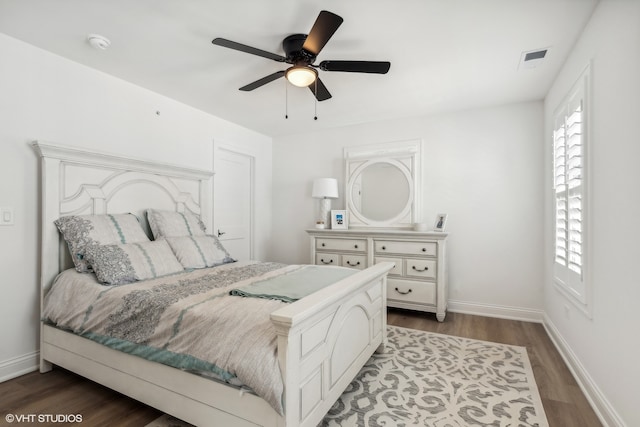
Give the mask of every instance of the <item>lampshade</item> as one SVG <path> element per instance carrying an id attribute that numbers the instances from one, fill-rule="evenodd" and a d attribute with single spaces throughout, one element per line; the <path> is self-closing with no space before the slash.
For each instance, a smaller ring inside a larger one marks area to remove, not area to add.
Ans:
<path id="1" fill-rule="evenodd" d="M 338 184 L 337 179 L 331 178 L 317 178 L 313 182 L 312 198 L 338 198 Z"/>
<path id="2" fill-rule="evenodd" d="M 315 81 L 317 77 L 317 73 L 314 69 L 307 66 L 300 66 L 296 65 L 286 70 L 285 76 L 289 82 L 296 86 L 301 87 L 307 87 Z"/>

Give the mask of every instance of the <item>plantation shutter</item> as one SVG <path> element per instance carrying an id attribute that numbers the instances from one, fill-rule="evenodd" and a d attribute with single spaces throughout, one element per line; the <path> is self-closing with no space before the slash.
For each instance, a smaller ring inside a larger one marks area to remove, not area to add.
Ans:
<path id="1" fill-rule="evenodd" d="M 554 178 L 555 200 L 555 262 L 563 266 L 567 266 L 567 233 L 568 227 L 567 223 L 566 170 L 565 129 L 564 116 L 562 116 L 559 124 L 556 118 L 556 128 L 553 133 L 554 149 Z"/>
<path id="2" fill-rule="evenodd" d="M 582 204 L 583 182 L 582 175 L 583 165 L 582 122 L 582 114 L 583 110 L 582 101 L 580 98 L 575 106 L 570 106 L 569 116 L 567 120 L 566 131 L 566 153 L 567 185 L 568 189 L 567 200 L 567 217 L 568 263 L 569 269 L 582 276 L 582 235 L 583 231 L 582 222 Z"/>
<path id="3" fill-rule="evenodd" d="M 555 200 L 555 247 L 554 266 L 555 281 L 582 302 L 586 304 L 586 293 L 584 279 L 585 207 L 585 144 L 586 140 L 585 129 L 585 108 L 586 76 L 581 79 L 568 98 L 557 112 L 554 119 L 553 142 L 553 180 Z"/>

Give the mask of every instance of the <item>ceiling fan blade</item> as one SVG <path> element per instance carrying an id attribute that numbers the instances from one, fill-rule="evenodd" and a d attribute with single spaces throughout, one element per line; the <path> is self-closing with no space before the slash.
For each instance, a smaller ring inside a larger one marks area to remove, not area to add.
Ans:
<path id="1" fill-rule="evenodd" d="M 222 38 L 215 38 L 212 42 L 213 44 L 251 54 L 274 60 L 280 62 L 285 62 L 285 57 L 273 53 L 249 46 Z"/>
<path id="2" fill-rule="evenodd" d="M 317 56 L 322 49 L 338 28 L 343 23 L 343 18 L 330 12 L 322 10 L 319 14 L 314 24 L 303 45 L 303 49 Z"/>
<path id="3" fill-rule="evenodd" d="M 279 78 L 284 76 L 285 71 L 279 71 L 272 74 L 262 78 L 254 82 L 240 88 L 238 89 L 244 91 L 251 91 L 262 86 Z"/>
<path id="4" fill-rule="evenodd" d="M 326 87 L 318 77 L 315 82 L 308 86 L 311 91 L 314 95 L 318 101 L 323 101 L 331 98 L 332 96 Z M 316 82 L 317 84 L 317 93 L 316 90 Z"/>
<path id="5" fill-rule="evenodd" d="M 390 62 L 374 61 L 341 61 L 343 60 L 333 61 L 326 60 L 321 62 L 318 66 L 321 70 L 326 71 L 356 72 L 363 73 L 369 73 L 386 74 L 390 68 Z"/>

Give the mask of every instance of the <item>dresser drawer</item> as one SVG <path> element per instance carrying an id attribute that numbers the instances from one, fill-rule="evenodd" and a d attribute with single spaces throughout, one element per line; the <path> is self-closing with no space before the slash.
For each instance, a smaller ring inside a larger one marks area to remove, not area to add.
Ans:
<path id="1" fill-rule="evenodd" d="M 408 277 L 417 277 L 431 279 L 436 279 L 436 261 L 427 259 L 405 259 L 406 266 L 405 275 Z"/>
<path id="2" fill-rule="evenodd" d="M 334 265 L 339 266 L 340 264 L 340 255 L 338 254 L 326 253 L 317 253 L 316 255 L 315 264 L 318 265 Z"/>
<path id="3" fill-rule="evenodd" d="M 366 251 L 367 243 L 366 239 L 333 239 L 318 238 L 316 241 L 316 250 L 334 250 L 349 251 L 364 252 Z"/>
<path id="4" fill-rule="evenodd" d="M 383 257 L 376 257 L 374 261 L 375 264 L 383 262 L 390 262 L 394 263 L 394 268 L 389 271 L 389 275 L 393 275 L 402 276 L 403 272 L 403 259 L 399 258 Z"/>
<path id="5" fill-rule="evenodd" d="M 423 282 L 395 279 L 387 279 L 387 299 L 410 303 L 430 305 L 435 305 L 436 301 L 436 285 L 432 282 Z"/>
<path id="6" fill-rule="evenodd" d="M 416 255 L 436 256 L 437 252 L 437 244 L 432 242 L 418 242 L 396 241 L 375 240 L 375 254 L 391 253 L 395 254 Z"/>
<path id="7" fill-rule="evenodd" d="M 343 254 L 341 257 L 341 265 L 345 267 L 350 267 L 360 269 L 364 269 L 367 265 L 366 256 L 362 255 L 358 255 Z"/>

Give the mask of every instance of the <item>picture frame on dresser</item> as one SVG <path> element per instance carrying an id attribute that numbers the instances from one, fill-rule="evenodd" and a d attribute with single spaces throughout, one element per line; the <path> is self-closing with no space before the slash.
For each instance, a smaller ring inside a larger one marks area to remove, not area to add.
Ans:
<path id="1" fill-rule="evenodd" d="M 346 210 L 331 210 L 331 229 L 345 230 L 348 229 L 348 221 L 347 214 Z"/>
<path id="2" fill-rule="evenodd" d="M 447 214 L 446 214 L 441 213 L 436 216 L 436 219 L 434 225 L 434 231 L 437 232 L 444 232 L 445 230 L 446 223 L 447 219 Z"/>

